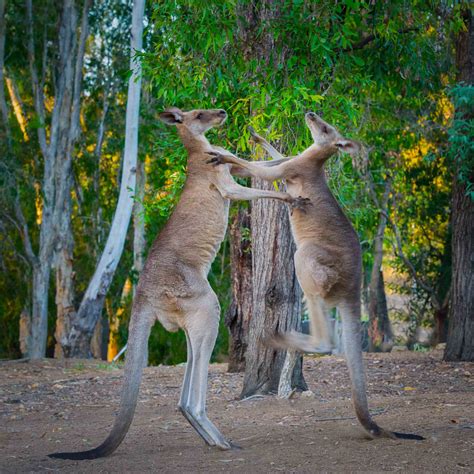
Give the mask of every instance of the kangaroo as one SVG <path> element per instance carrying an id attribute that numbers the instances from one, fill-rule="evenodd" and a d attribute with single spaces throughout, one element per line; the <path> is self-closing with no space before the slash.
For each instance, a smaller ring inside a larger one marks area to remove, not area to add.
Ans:
<path id="1" fill-rule="evenodd" d="M 417 435 L 391 432 L 381 428 L 372 420 L 368 407 L 360 335 L 360 321 L 361 251 L 358 236 L 328 187 L 325 176 L 324 163 L 340 150 L 354 155 L 361 148 L 357 142 L 344 138 L 337 130 L 314 113 L 310 112 L 304 117 L 315 143 L 295 158 L 285 158 L 263 138 L 250 129 L 254 139 L 275 159 L 267 162 L 249 162 L 232 155 L 211 152 L 210 163 L 217 165 L 223 163 L 241 167 L 254 176 L 271 181 L 284 178 L 288 193 L 309 199 L 311 205 L 302 212 L 297 209 L 290 217 L 292 231 L 297 248 L 294 258 L 297 277 L 307 301 L 310 319 L 310 336 L 294 332 L 274 335 L 273 345 L 305 352 L 325 352 L 331 349 L 331 334 L 328 317 L 325 313 L 325 307 L 338 307 L 342 318 L 344 350 L 352 385 L 352 398 L 358 420 L 373 438 L 383 437 L 413 439 L 424 439 Z"/>
<path id="2" fill-rule="evenodd" d="M 139 280 L 132 308 L 124 380 L 119 411 L 110 434 L 104 442 L 95 449 L 72 453 L 53 453 L 50 457 L 66 459 L 92 459 L 109 455 L 119 446 L 126 434 L 134 416 L 149 335 L 152 326 L 157 319 L 168 331 L 184 330 L 187 342 L 187 363 L 178 406 L 183 415 L 207 444 L 223 449 L 230 449 L 232 445 L 208 418 L 206 412 L 206 401 L 208 366 L 217 335 L 220 312 L 219 302 L 207 279 L 208 272 L 226 232 L 230 200 L 250 200 L 260 198 L 278 199 L 288 203 L 293 207 L 304 207 L 306 200 L 292 197 L 288 193 L 260 190 L 240 186 L 232 178 L 229 166 L 213 168 L 207 164 L 208 152 L 215 151 L 227 153 L 223 148 L 212 146 L 205 137 L 205 133 L 213 127 L 223 124 L 227 116 L 225 110 L 196 110 L 184 112 L 177 108 L 170 108 L 160 114 L 160 119 L 170 125 L 176 125 L 180 137 L 188 153 L 187 177 L 180 199 L 166 225 L 153 243 Z"/>

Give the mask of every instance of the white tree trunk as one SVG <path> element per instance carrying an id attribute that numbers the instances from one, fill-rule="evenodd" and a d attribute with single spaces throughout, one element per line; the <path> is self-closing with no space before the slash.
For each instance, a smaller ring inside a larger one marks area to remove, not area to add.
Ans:
<path id="1" fill-rule="evenodd" d="M 104 250 L 84 296 L 69 335 L 69 356 L 76 357 L 90 357 L 90 341 L 93 331 L 101 313 L 105 297 L 108 290 L 123 251 L 134 202 L 133 198 L 136 185 L 136 174 L 138 143 L 138 130 L 141 83 L 141 65 L 139 60 L 135 60 L 136 53 L 142 51 L 143 20 L 145 0 L 135 0 L 132 15 L 131 46 L 131 65 L 132 74 L 129 80 L 126 117 L 125 144 L 121 186 L 116 210 Z"/>

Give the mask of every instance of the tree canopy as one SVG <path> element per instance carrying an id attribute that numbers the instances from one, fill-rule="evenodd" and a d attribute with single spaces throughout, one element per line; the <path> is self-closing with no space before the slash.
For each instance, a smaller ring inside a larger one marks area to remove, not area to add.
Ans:
<path id="1" fill-rule="evenodd" d="M 390 0 L 383 2 L 345 0 L 312 2 L 302 0 L 253 2 L 248 0 L 148 2 L 143 51 L 137 52 L 143 67 L 143 92 L 139 136 L 139 156 L 147 174 L 143 203 L 147 247 L 162 228 L 177 201 L 185 176 L 186 154 L 174 130 L 159 124 L 156 114 L 170 105 L 185 109 L 213 107 L 225 108 L 230 115 L 224 127 L 209 134 L 211 140 L 246 158 L 254 158 L 247 126 L 251 125 L 290 156 L 299 153 L 312 142 L 303 120 L 304 112 L 313 110 L 351 137 L 363 142 L 365 151 L 357 160 L 341 155 L 328 164 L 331 189 L 356 228 L 362 244 L 367 288 L 374 259 L 374 241 L 381 214 L 388 220 L 383 239 L 383 268 L 391 291 L 407 295 L 410 309 L 405 316 L 414 326 L 434 324 L 434 313 L 442 308 L 450 287 L 451 261 L 450 221 L 451 183 L 455 172 L 467 183 L 467 193 L 474 199 L 472 184 L 472 120 L 461 113 L 473 106 L 473 85 L 457 82 L 454 39 L 465 27 L 463 20 L 464 2 Z M 44 97 L 45 118 L 38 115 L 28 33 L 28 13 L 22 1 L 6 1 L 4 29 L 0 34 L 5 40 L 3 85 L 7 115 L 0 126 L 1 165 L 0 172 L 0 223 L 2 234 L 0 292 L 0 357 L 20 356 L 20 315 L 31 313 L 33 267 L 28 256 L 29 246 L 38 255 L 45 198 L 45 170 L 39 128 L 51 139 L 61 63 L 58 29 L 62 12 L 53 1 L 33 2 L 33 35 L 34 61 Z M 126 91 L 129 68 L 130 1 L 123 0 L 94 1 L 87 13 L 90 29 L 85 46 L 80 113 L 80 132 L 72 152 L 72 218 L 74 290 L 76 306 L 81 300 L 105 243 L 117 202 L 123 156 Z M 133 233 L 130 228 L 124 252 L 106 300 L 104 312 L 106 322 L 120 314 L 119 323 L 114 327 L 118 347 L 126 342 L 126 327 L 132 293 L 124 291 L 127 281 L 135 283 Z M 186 345 L 182 334 L 167 335 L 161 327 L 154 327 L 150 343 L 151 363 L 175 363 L 184 361 Z M 226 240 L 209 274 L 225 312 L 230 300 L 229 244 Z M 48 355 L 54 354 L 57 280 L 48 279 Z M 226 352 L 227 333 L 223 323 L 215 356 Z M 390 185 L 386 206 L 381 205 L 388 180 Z M 85 2 L 75 1 L 79 19 Z"/>

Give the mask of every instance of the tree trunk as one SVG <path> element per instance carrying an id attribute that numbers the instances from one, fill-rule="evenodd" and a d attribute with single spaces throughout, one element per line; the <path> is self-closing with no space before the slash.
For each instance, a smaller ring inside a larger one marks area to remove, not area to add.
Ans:
<path id="1" fill-rule="evenodd" d="M 293 258 L 296 248 L 291 235 L 288 213 L 285 204 L 272 200 L 258 200 L 252 203 L 251 223 L 252 235 L 253 302 L 252 311 L 253 316 L 250 322 L 244 381 L 241 397 L 246 397 L 258 393 L 277 393 L 281 372 L 285 358 L 286 352 L 269 347 L 264 344 L 265 337 L 274 333 L 300 329 L 301 324 L 302 294 L 295 273 Z M 298 359 L 293 374 L 293 385 L 305 389 L 306 385 L 302 376 L 302 359 Z M 273 184 L 254 179 L 251 186 L 264 189 L 273 189 Z"/>
<path id="2" fill-rule="evenodd" d="M 385 185 L 385 188 L 381 203 L 380 218 L 376 233 L 374 240 L 373 257 L 374 259 L 372 269 L 368 295 L 369 299 L 368 303 L 369 317 L 369 351 L 372 352 L 390 350 L 393 345 L 393 335 L 391 330 L 387 307 L 383 275 L 381 268 L 383 260 L 383 247 L 384 235 L 387 223 L 387 214 L 388 200 L 391 189 L 391 182 L 388 178 Z"/>
<path id="3" fill-rule="evenodd" d="M 20 316 L 19 335 L 19 339 L 20 351 L 23 357 L 28 357 L 28 350 L 29 342 L 31 335 L 31 317 L 28 310 L 24 308 L 21 313 Z"/>
<path id="4" fill-rule="evenodd" d="M 69 335 L 69 355 L 73 357 L 90 357 L 90 342 L 94 328 L 101 314 L 105 298 L 124 248 L 125 241 L 133 207 L 133 194 L 136 184 L 136 176 L 138 137 L 138 127 L 141 81 L 141 62 L 135 60 L 135 53 L 142 50 L 144 0 L 135 0 L 133 6 L 131 40 L 131 66 L 132 74 L 129 80 L 127 104 L 124 156 L 120 192 L 116 210 L 105 247 L 93 276 L 85 293 Z"/>
<path id="5" fill-rule="evenodd" d="M 379 270 L 374 282 L 374 276 L 372 271 L 372 280 L 370 286 L 369 313 L 369 352 L 389 352 L 393 346 L 393 334 L 389 317 L 388 312 L 383 274 L 382 270 Z"/>
<path id="6" fill-rule="evenodd" d="M 50 272 L 50 261 L 41 261 L 38 265 L 33 268 L 33 281 L 32 296 L 33 300 L 32 309 L 30 337 L 27 344 L 27 350 L 28 356 L 32 359 L 38 359 L 44 357 L 46 353 L 47 336 L 48 302 L 48 296 Z"/>
<path id="7" fill-rule="evenodd" d="M 74 244 L 71 223 L 71 200 L 69 197 L 65 206 L 64 213 L 61 225 L 59 242 L 55 257 L 56 283 L 56 307 L 57 315 L 55 333 L 55 358 L 64 358 L 66 355 L 63 348 L 67 343 L 70 327 L 75 315 L 74 298 L 75 294 L 74 289 L 73 250 Z"/>
<path id="8" fill-rule="evenodd" d="M 446 350 L 444 356 L 445 360 L 453 360 L 474 361 L 474 278 L 473 273 L 474 251 L 474 203 L 472 199 L 466 192 L 466 187 L 463 183 L 455 182 L 453 191 L 452 246 L 452 285 L 451 302 L 449 314 L 449 324 Z"/>
<path id="9" fill-rule="evenodd" d="M 91 340 L 91 352 L 92 356 L 96 359 L 104 360 L 108 360 L 108 347 L 110 335 L 110 326 L 108 314 L 106 311 L 102 312 L 98 321 L 95 327 Z"/>
<path id="10" fill-rule="evenodd" d="M 79 121 L 83 68 L 86 40 L 88 36 L 88 17 L 91 0 L 85 0 L 83 8 L 79 39 L 77 42 L 77 14 L 73 2 L 65 2 L 65 7 L 69 12 L 69 23 L 68 28 L 62 28 L 63 42 L 68 45 L 66 59 L 62 73 L 65 78 L 65 87 L 61 107 L 61 119 L 59 129 L 60 140 L 57 151 L 56 168 L 56 189 L 55 224 L 57 235 L 55 252 L 56 282 L 56 301 L 57 315 L 55 335 L 56 340 L 55 357 L 61 358 L 68 355 L 68 335 L 76 313 L 75 307 L 73 259 L 74 242 L 72 224 L 72 200 L 71 193 L 73 185 L 73 176 L 72 161 L 75 144 L 80 132 Z"/>
<path id="11" fill-rule="evenodd" d="M 449 325 L 446 349 L 444 356 L 445 360 L 453 360 L 474 361 L 474 275 L 473 271 L 474 253 L 474 202 L 467 190 L 467 184 L 459 175 L 459 163 L 455 160 L 452 206 L 452 287 Z M 458 80 L 472 87 L 474 83 L 474 29 L 472 12 L 468 7 L 462 12 L 466 30 L 460 32 L 456 42 L 456 62 L 458 69 Z M 474 114 L 471 108 L 464 114 L 463 119 L 472 120 Z M 473 170 L 471 169 L 468 177 L 471 183 L 474 179 Z"/>
<path id="12" fill-rule="evenodd" d="M 288 399 L 294 391 L 292 384 L 292 378 L 296 363 L 300 357 L 296 351 L 290 349 L 287 350 L 279 381 L 278 392 L 278 398 Z"/>
<path id="13" fill-rule="evenodd" d="M 434 316 L 435 326 L 432 343 L 435 346 L 440 343 L 446 342 L 447 338 L 447 326 L 449 307 L 448 305 L 443 305 L 442 307 L 435 309 Z"/>
<path id="14" fill-rule="evenodd" d="M 293 256 L 296 249 L 292 238 L 287 210 L 285 206 L 274 201 L 258 200 L 251 205 L 252 261 L 252 318 L 249 326 L 248 347 L 243 388 L 241 396 L 245 397 L 257 393 L 277 392 L 282 367 L 285 359 L 286 351 L 277 351 L 262 344 L 262 340 L 269 333 L 299 328 L 301 319 L 301 291 L 295 275 Z M 280 48 L 279 54 L 275 54 L 275 38 L 267 28 L 269 24 L 278 20 L 280 13 L 280 3 L 273 0 L 264 0 L 240 5 L 239 27 L 244 57 L 250 61 L 255 59 L 264 78 L 263 67 L 280 64 L 285 64 L 285 48 Z M 298 358 L 293 373 L 293 386 L 307 389 L 302 374 L 302 358 Z M 259 180 L 252 180 L 252 186 L 265 189 L 273 189 L 273 185 Z"/>
<path id="15" fill-rule="evenodd" d="M 248 342 L 248 333 L 252 312 L 252 254 L 250 238 L 250 206 L 239 206 L 238 212 L 233 216 L 229 234 L 230 246 L 231 279 L 232 293 L 232 301 L 225 317 L 225 323 L 229 330 L 230 335 L 229 344 L 229 355 L 228 372 L 241 372 L 245 370 L 245 358 Z"/>
<path id="16" fill-rule="evenodd" d="M 54 237 L 53 218 L 55 185 L 54 176 L 56 140 L 55 136 L 58 114 L 58 100 L 61 95 L 61 83 L 58 84 L 53 112 L 54 118 L 51 124 L 51 137 L 49 146 L 46 140 L 46 131 L 44 126 L 45 111 L 42 85 L 39 81 L 35 63 L 32 0 L 26 0 L 28 42 L 28 57 L 34 95 L 35 109 L 42 125 L 37 128 L 38 139 L 44 162 L 43 172 L 42 205 L 38 255 L 36 263 L 32 263 L 33 270 L 32 291 L 32 307 L 30 331 L 26 349 L 29 357 L 35 359 L 44 357 L 46 352 L 47 333 L 48 297 L 50 270 L 54 246 Z M 29 241 L 27 229 L 25 229 L 23 241 Z M 61 26 L 64 21 L 64 15 L 61 15 Z M 36 256 L 28 258 L 30 261 L 35 260 Z"/>

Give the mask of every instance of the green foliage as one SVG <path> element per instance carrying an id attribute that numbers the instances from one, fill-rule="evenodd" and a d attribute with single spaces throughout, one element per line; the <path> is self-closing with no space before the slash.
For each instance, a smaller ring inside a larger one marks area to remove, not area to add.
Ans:
<path id="1" fill-rule="evenodd" d="M 347 134 L 365 142 L 370 149 L 368 170 L 380 199 L 388 174 L 395 181 L 389 212 L 401 228 L 404 251 L 434 287 L 440 282 L 440 293 L 445 292 L 449 283 L 441 280 L 446 268 L 443 250 L 448 238 L 447 217 L 449 202 L 449 172 L 442 157 L 445 140 L 444 123 L 435 116 L 444 97 L 445 84 L 452 76 L 451 50 L 446 48 L 446 35 L 459 30 L 459 9 L 453 8 L 449 21 L 433 14 L 432 3 L 424 1 L 411 2 L 391 1 L 389 11 L 365 2 L 283 2 L 252 7 L 248 1 L 200 2 L 179 1 L 156 3 L 152 13 L 153 34 L 150 51 L 144 56 L 145 73 L 158 109 L 173 105 L 186 109 L 197 107 L 224 107 L 230 115 L 225 127 L 225 137 L 221 131 L 214 132 L 212 140 L 246 157 L 252 152 L 246 127 L 249 123 L 262 132 L 287 154 L 296 154 L 311 143 L 302 114 L 309 109 L 317 111 Z M 359 232 L 364 252 L 364 266 L 370 271 L 372 243 L 380 214 L 357 168 L 364 165 L 356 163 L 356 170 L 346 157 L 332 159 L 327 167 L 332 190 Z M 416 161 L 409 166 L 403 156 L 404 151 L 419 147 L 420 139 L 433 144 L 426 150 L 416 150 Z M 178 162 L 181 148 L 175 135 L 175 142 L 167 154 L 169 161 Z M 406 272 L 403 262 L 396 257 L 389 263 L 399 271 Z M 388 230 L 386 248 L 391 255 L 394 235 Z M 401 291 L 413 292 L 413 285 L 408 279 Z M 259 15 L 267 15 L 268 21 L 259 22 Z"/>
<path id="2" fill-rule="evenodd" d="M 246 125 L 251 124 L 286 154 L 296 154 L 312 143 L 302 116 L 308 110 L 315 110 L 344 133 L 365 143 L 370 151 L 367 163 L 341 156 L 327 163 L 331 189 L 358 231 L 362 243 L 364 266 L 369 273 L 372 263 L 372 245 L 380 211 L 367 189 L 362 170 L 370 176 L 379 199 L 388 176 L 394 181 L 388 214 L 401 230 L 404 252 L 441 298 L 448 288 L 450 263 L 448 219 L 452 162 L 472 197 L 472 119 L 465 114 L 472 109 L 472 86 L 454 85 L 452 40 L 463 25 L 459 13 L 463 2 L 454 2 L 454 6 L 428 0 L 380 2 L 345 0 L 258 2 L 247 0 L 149 1 L 145 43 L 143 97 L 141 108 L 139 156 L 145 163 L 147 175 L 144 217 L 148 247 L 165 224 L 181 192 L 185 177 L 186 155 L 175 130 L 157 121 L 157 113 L 172 104 L 184 109 L 214 107 L 225 108 L 230 115 L 224 127 L 209 133 L 210 140 L 249 159 L 253 153 Z M 81 116 L 82 134 L 75 150 L 74 169 L 75 180 L 73 221 L 75 286 L 79 304 L 105 241 L 116 204 L 121 164 L 129 55 L 130 2 L 111 0 L 95 2 L 90 15 L 91 36 L 87 48 Z M 14 202 L 18 195 L 35 252 L 39 241 L 37 206 L 41 201 L 42 163 L 36 131 L 39 124 L 34 108 L 27 56 L 25 11 L 18 1 L 7 2 L 6 72 L 14 81 L 23 105 L 29 139 L 25 139 L 8 99 L 11 139 L 9 143 L 1 125 L 2 166 L 0 170 L 1 232 L 5 235 L 0 252 L 0 357 L 18 356 L 18 317 L 30 297 L 31 273 L 15 221 Z M 35 56 L 42 58 L 44 37 L 48 42 L 45 94 L 49 101 L 54 95 L 59 10 L 52 0 L 35 4 Z M 150 339 L 151 363 L 177 363 L 185 360 L 186 348 L 183 333 L 170 334 L 157 324 Z M 224 313 L 230 301 L 229 250 L 226 241 L 210 271 L 210 282 L 218 294 Z M 132 231 L 108 296 L 108 311 L 112 315 L 121 305 L 121 291 L 127 278 L 136 279 L 132 271 Z M 417 325 L 427 307 L 427 295 L 407 277 L 396 290 L 411 295 Z M 393 252 L 394 235 L 389 227 L 385 238 L 386 263 L 398 273 L 406 273 L 406 266 Z M 96 148 L 104 103 L 108 104 L 100 161 Z M 214 358 L 227 351 L 227 333 L 222 322 Z M 50 304 L 50 353 L 54 343 L 54 284 L 52 280 Z M 130 299 L 119 332 L 121 344 L 126 342 Z M 446 88 L 456 110 L 453 122 L 449 121 Z M 260 149 L 252 158 L 263 158 Z"/>
<path id="3" fill-rule="evenodd" d="M 452 160 L 457 179 L 466 185 L 466 192 L 474 201 L 474 115 L 472 111 L 474 110 L 474 86 L 461 83 L 454 86 L 450 91 L 450 95 L 453 101 L 455 114 L 452 125 L 448 131 L 448 156 Z"/>

